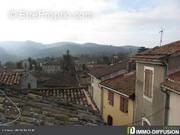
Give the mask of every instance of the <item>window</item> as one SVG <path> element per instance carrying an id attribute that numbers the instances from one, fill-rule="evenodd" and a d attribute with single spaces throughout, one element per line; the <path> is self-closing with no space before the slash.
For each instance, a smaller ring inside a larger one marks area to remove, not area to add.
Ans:
<path id="1" fill-rule="evenodd" d="M 109 104 L 113 106 L 114 102 L 114 93 L 112 91 L 108 91 L 108 98 Z"/>
<path id="2" fill-rule="evenodd" d="M 154 69 L 149 67 L 145 67 L 144 74 L 144 93 L 143 93 L 145 97 L 146 98 L 150 100 L 152 100 L 152 98 L 153 92 L 152 94 L 153 90 L 153 77 L 154 79 L 153 75 Z"/>
<path id="3" fill-rule="evenodd" d="M 120 111 L 125 112 L 123 113 L 128 113 L 128 99 L 124 97 L 121 96 L 120 99 Z"/>
<path id="4" fill-rule="evenodd" d="M 148 119 L 144 117 L 142 119 L 142 126 L 150 126 L 151 125 Z"/>

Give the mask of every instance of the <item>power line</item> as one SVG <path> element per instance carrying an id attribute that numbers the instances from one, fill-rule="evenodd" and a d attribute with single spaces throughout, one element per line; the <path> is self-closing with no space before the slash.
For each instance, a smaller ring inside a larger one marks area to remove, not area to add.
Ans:
<path id="1" fill-rule="evenodd" d="M 159 113 L 166 108 L 164 107 L 155 112 L 147 116 L 143 116 L 146 118 L 149 118 Z M 138 119 L 140 120 L 137 120 L 131 123 L 123 124 L 126 125 L 130 125 L 138 123 L 142 121 L 142 119 Z"/>
<path id="2" fill-rule="evenodd" d="M 12 121 L 0 124 L 0 126 L 6 126 L 15 122 L 21 117 L 21 113 L 19 108 L 17 106 L 5 93 L 5 92 L 0 89 L 0 92 L 12 103 L 17 110 L 18 112 L 16 119 L 12 120 Z"/>

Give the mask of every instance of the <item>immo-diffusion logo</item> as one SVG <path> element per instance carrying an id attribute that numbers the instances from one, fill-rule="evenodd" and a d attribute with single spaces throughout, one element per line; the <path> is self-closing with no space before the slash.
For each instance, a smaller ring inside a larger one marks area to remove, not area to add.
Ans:
<path id="1" fill-rule="evenodd" d="M 136 132 L 135 127 L 128 127 L 127 130 L 127 134 L 131 135 L 135 134 L 135 130 Z"/>
<path id="2" fill-rule="evenodd" d="M 147 135 L 145 134 L 150 135 L 157 135 L 155 134 L 160 135 L 180 135 L 180 131 L 179 128 L 174 128 L 168 127 L 164 128 L 164 127 L 159 129 L 157 128 L 153 128 L 153 127 L 145 129 L 144 128 L 140 129 L 136 129 L 135 127 L 128 127 L 127 130 L 127 134 L 130 135 L 134 135 L 136 134 Z"/>

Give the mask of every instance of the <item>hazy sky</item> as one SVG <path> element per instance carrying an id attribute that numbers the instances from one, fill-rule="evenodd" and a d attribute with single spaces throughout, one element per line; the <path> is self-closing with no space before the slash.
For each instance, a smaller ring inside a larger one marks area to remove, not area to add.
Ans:
<path id="1" fill-rule="evenodd" d="M 160 33 L 159 32 L 162 27 L 164 29 L 163 42 L 164 43 L 172 42 L 180 39 L 180 0 L 5 0 L 0 2 L 0 41 L 4 41 L 11 40 L 16 41 L 31 40 L 39 42 L 48 43 L 63 41 L 69 41 L 82 43 L 87 42 L 93 42 L 105 44 L 122 45 L 135 45 L 153 47 L 159 44 Z M 66 17 L 65 13 L 72 14 L 66 18 L 55 19 L 44 17 L 44 10 L 47 13 L 61 13 Z M 41 10 L 41 18 L 30 18 L 24 15 L 22 11 L 26 13 L 39 13 Z M 88 16 L 81 16 L 81 19 L 74 17 L 78 13 L 90 15 Z"/>

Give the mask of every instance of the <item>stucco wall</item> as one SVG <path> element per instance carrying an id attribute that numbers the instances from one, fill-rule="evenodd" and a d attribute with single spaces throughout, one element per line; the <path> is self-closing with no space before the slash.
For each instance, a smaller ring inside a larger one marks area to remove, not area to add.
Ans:
<path id="1" fill-rule="evenodd" d="M 109 115 L 111 115 L 113 119 L 113 125 L 126 125 L 133 122 L 133 101 L 129 99 L 128 104 L 128 113 L 121 112 L 120 109 L 120 95 L 115 93 L 114 94 L 114 104 L 113 106 L 109 105 L 108 100 L 108 90 L 103 88 L 103 118 L 106 123 L 107 121 L 108 114 Z"/>
<path id="2" fill-rule="evenodd" d="M 28 87 L 28 85 L 29 83 L 32 89 L 37 88 L 37 79 L 29 73 L 27 73 L 24 78 L 23 80 L 22 78 L 21 87 L 23 89 L 29 88 Z"/>
<path id="3" fill-rule="evenodd" d="M 102 81 L 98 79 L 93 76 L 91 76 L 91 81 L 93 78 L 93 82 L 91 82 L 92 94 L 94 95 L 92 97 L 94 101 L 95 102 L 97 107 L 98 107 L 99 111 L 102 112 L 102 107 L 101 104 L 102 100 L 101 96 L 102 98 L 101 88 L 99 87 L 99 83 Z"/>
<path id="4" fill-rule="evenodd" d="M 171 92 L 170 95 L 169 111 L 168 124 L 169 125 L 180 125 L 180 104 L 179 106 L 180 100 L 180 95 L 176 94 Z"/>
<path id="5" fill-rule="evenodd" d="M 168 69 L 168 74 L 170 74 L 176 72 L 180 70 L 180 55 L 176 56 L 173 56 L 169 58 Z"/>
<path id="6" fill-rule="evenodd" d="M 61 72 L 62 70 L 61 66 L 59 65 L 43 65 L 42 68 L 43 71 L 48 73 L 52 73 Z"/>
<path id="7" fill-rule="evenodd" d="M 141 117 L 145 117 L 150 121 L 151 125 L 163 125 L 164 123 L 164 115 L 165 109 L 164 111 L 165 101 L 165 95 L 161 90 L 160 84 L 164 81 L 165 77 L 165 71 L 166 71 L 164 66 L 157 65 L 153 64 L 148 64 L 136 63 L 136 88 L 135 92 L 136 96 L 135 105 L 135 117 L 134 121 L 137 123 L 135 124 L 140 125 L 143 123 L 140 120 L 143 118 Z M 144 67 L 146 66 L 154 68 L 154 80 L 153 91 L 153 95 L 152 102 L 149 101 L 143 97 L 143 92 L 144 74 Z M 140 121 L 138 122 L 135 121 Z"/>

